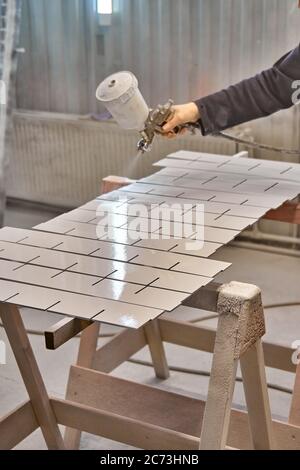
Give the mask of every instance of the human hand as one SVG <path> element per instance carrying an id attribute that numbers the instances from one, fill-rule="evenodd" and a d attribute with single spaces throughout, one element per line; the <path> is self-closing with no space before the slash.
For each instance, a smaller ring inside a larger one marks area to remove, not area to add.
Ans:
<path id="1" fill-rule="evenodd" d="M 173 114 L 172 116 L 163 128 L 163 132 L 162 135 L 169 138 L 173 138 L 177 136 L 174 131 L 176 127 L 181 126 L 188 123 L 195 123 L 200 119 L 200 115 L 198 107 L 195 103 L 191 102 L 186 104 L 173 106 L 172 108 Z M 180 133 L 181 135 L 187 131 L 186 129 L 182 129 Z"/>

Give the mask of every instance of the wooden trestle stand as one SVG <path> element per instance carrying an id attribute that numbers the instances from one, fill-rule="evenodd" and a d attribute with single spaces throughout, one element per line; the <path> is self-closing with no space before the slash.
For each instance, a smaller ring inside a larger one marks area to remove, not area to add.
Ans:
<path id="1" fill-rule="evenodd" d="M 290 359 L 294 351 L 290 348 L 267 343 L 262 344 L 261 339 L 265 332 L 263 307 L 259 287 L 233 282 L 226 285 L 211 284 L 190 297 L 184 305 L 218 313 L 219 317 L 217 331 L 212 329 L 162 317 L 137 330 L 124 330 L 101 348 L 97 349 L 100 323 L 75 319 L 64 319 L 45 333 L 47 349 L 56 349 L 82 331 L 77 364 L 71 367 L 65 401 L 49 397 L 44 384 L 17 306 L 0 304 L 0 314 L 30 399 L 0 421 L 0 449 L 11 449 L 40 426 L 49 449 L 78 449 L 80 441 L 80 432 L 84 431 L 143 449 L 171 450 L 222 449 L 228 448 L 247 449 L 300 449 L 300 367 L 298 367 L 289 423 L 272 421 L 268 397 L 264 359 L 267 366 L 294 372 L 295 367 Z M 208 394 L 206 402 L 114 377 L 108 374 L 145 346 L 149 347 L 156 376 L 161 379 L 169 378 L 169 370 L 164 350 L 164 342 L 213 353 L 213 359 Z M 248 413 L 231 409 L 237 366 L 240 361 Z M 282 209 L 270 212 L 266 218 L 299 223 L 299 207 L 288 204 L 283 216 Z M 106 192 L 124 185 L 123 179 L 118 186 L 114 177 L 112 188 L 106 178 L 105 185 Z M 66 425 L 65 440 L 61 435 L 58 424 Z"/>

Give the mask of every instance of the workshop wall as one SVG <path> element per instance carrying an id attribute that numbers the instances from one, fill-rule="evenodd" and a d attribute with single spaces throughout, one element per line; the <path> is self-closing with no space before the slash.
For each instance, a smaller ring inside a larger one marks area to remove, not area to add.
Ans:
<path id="1" fill-rule="evenodd" d="M 210 93 L 271 66 L 278 58 L 299 43 L 300 17 L 295 0 L 113 0 L 114 12 L 109 26 L 101 26 L 96 9 L 96 0 L 23 0 L 23 14 L 20 46 L 26 49 L 25 54 L 20 54 L 17 85 L 17 108 L 27 110 L 81 115 L 101 111 L 101 106 L 95 98 L 95 90 L 100 81 L 109 74 L 124 69 L 132 70 L 139 79 L 141 89 L 150 106 L 171 98 L 179 103 Z M 269 144 L 300 149 L 300 106 L 290 110 L 281 112 L 269 118 L 246 125 L 255 139 Z M 31 200 L 32 192 L 20 194 L 12 189 L 21 187 L 19 181 L 27 176 L 21 172 L 21 161 L 26 162 L 25 147 L 29 156 L 35 155 L 35 147 L 40 144 L 38 135 L 34 137 L 22 125 L 22 133 L 16 131 L 17 139 L 13 148 L 18 150 L 11 160 L 11 171 L 15 184 L 10 187 L 11 195 Z M 55 153 L 57 147 L 44 139 L 39 148 L 41 162 L 47 162 L 49 152 Z M 298 163 L 299 158 L 263 151 L 254 151 L 254 155 L 258 157 L 290 160 Z M 279 229 L 277 224 L 263 222 L 264 230 L 295 235 L 295 228 L 286 226 Z M 131 158 L 131 149 L 122 144 L 123 133 L 118 144 L 114 138 L 109 154 L 117 155 L 116 146 L 123 148 L 125 160 Z M 90 169 L 94 179 L 92 187 L 96 187 L 102 172 Z M 60 142 L 63 149 L 69 148 L 70 141 Z M 74 164 L 74 170 L 79 177 L 81 167 Z M 146 173 L 146 165 L 134 176 Z M 51 178 L 51 166 L 46 171 L 47 178 Z M 96 154 L 92 153 L 84 157 L 93 160 Z M 86 154 L 89 149 L 82 144 Z M 68 204 L 76 202 L 68 198 Z M 32 161 L 26 167 L 31 168 Z M 65 138 L 62 131 L 60 137 Z"/>
<path id="2" fill-rule="evenodd" d="M 17 93 L 17 107 L 23 109 L 82 114 L 100 111 L 100 107 L 95 98 L 95 90 L 99 82 L 106 76 L 121 69 L 129 69 L 139 77 L 141 88 L 150 105 L 155 105 L 171 97 L 178 102 L 183 102 L 215 91 L 272 65 L 276 59 L 299 43 L 300 16 L 295 0 L 113 0 L 114 10 L 110 26 L 101 26 L 96 9 L 96 0 L 24 0 L 21 43 L 27 53 L 20 55 Z M 265 139 L 277 143 L 300 146 L 299 124 L 300 120 L 298 109 L 280 114 L 279 123 L 277 117 L 266 122 Z M 261 132 L 261 124 L 257 129 Z M 281 132 L 277 132 L 279 124 Z"/>
<path id="3" fill-rule="evenodd" d="M 94 96 L 96 85 L 108 74 L 127 68 L 139 76 L 144 94 L 152 105 L 171 96 L 177 101 L 184 101 L 216 90 L 271 65 L 281 55 L 299 43 L 300 14 L 295 12 L 297 0 L 114 0 L 114 12 L 111 26 L 100 27 L 95 0 L 23 0 L 23 15 L 21 45 L 26 48 L 26 52 L 20 59 L 18 82 L 18 107 L 27 109 L 81 114 L 97 110 L 97 105 Z"/>

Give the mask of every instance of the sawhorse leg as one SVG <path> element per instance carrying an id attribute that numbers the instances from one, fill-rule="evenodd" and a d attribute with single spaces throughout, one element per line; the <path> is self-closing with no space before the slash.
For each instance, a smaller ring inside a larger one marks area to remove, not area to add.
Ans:
<path id="1" fill-rule="evenodd" d="M 50 450 L 61 450 L 65 448 L 64 444 L 56 419 L 55 415 L 52 409 L 46 389 L 26 332 L 18 307 L 14 305 L 6 304 L 0 304 L 0 314 L 5 330 L 16 360 L 24 383 L 27 390 L 36 419 L 40 427 L 47 445 Z"/>
<path id="2" fill-rule="evenodd" d="M 263 309 L 261 299 L 261 294 L 258 288 L 251 285 L 236 283 L 231 283 L 220 287 L 217 310 L 220 316 L 218 324 L 212 368 L 200 442 L 200 450 L 214 450 L 225 449 L 227 442 L 231 410 L 238 362 L 240 359 L 253 443 L 255 449 L 273 449 L 273 440 L 272 423 L 268 397 L 261 342 L 261 338 L 265 332 Z"/>

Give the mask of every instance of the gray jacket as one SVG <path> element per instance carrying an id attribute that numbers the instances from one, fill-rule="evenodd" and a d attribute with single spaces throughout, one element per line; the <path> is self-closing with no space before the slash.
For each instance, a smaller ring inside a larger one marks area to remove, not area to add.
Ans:
<path id="1" fill-rule="evenodd" d="M 292 97 L 296 90 L 293 87 L 294 82 L 300 79 L 300 43 L 299 46 L 284 56 L 271 68 L 226 89 L 195 101 L 199 109 L 201 117 L 200 124 L 203 135 L 211 134 L 239 124 L 270 115 L 280 110 L 291 107 L 294 103 Z"/>

